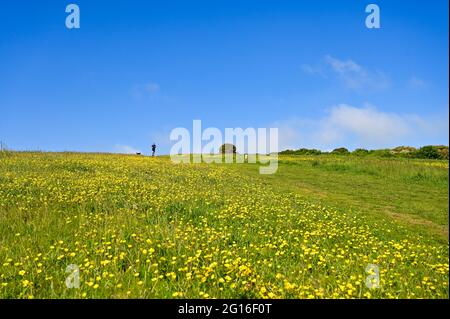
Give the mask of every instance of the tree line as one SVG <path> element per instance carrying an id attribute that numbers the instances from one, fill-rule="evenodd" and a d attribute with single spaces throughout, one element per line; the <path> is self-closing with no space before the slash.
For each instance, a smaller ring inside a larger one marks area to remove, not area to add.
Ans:
<path id="1" fill-rule="evenodd" d="M 279 154 L 290 155 L 318 155 L 325 154 L 344 155 L 367 156 L 394 157 L 416 158 L 427 159 L 434 159 L 449 160 L 449 147 L 442 145 L 428 145 L 418 148 L 407 146 L 401 146 L 390 149 L 383 149 L 369 150 L 362 148 L 358 148 L 352 151 L 350 151 L 344 147 L 337 148 L 329 152 L 322 151 L 317 149 L 312 149 L 302 148 L 295 150 L 285 150 L 280 152 Z"/>

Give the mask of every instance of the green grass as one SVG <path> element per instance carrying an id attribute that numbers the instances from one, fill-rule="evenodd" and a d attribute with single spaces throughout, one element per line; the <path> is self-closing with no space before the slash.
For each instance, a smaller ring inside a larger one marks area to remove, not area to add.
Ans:
<path id="1" fill-rule="evenodd" d="M 259 164 L 173 164 L 168 157 L 152 157 L 105 154 L 49 153 L 9 153 L 0 157 L 0 298 L 241 298 L 448 298 L 448 162 L 399 159 L 360 158 L 343 156 L 281 156 L 278 173 L 272 175 L 258 175 Z M 69 264 L 79 266 L 80 284 L 79 289 L 68 289 L 65 284 Z M 371 289 L 364 284 L 369 275 L 365 268 L 371 264 L 379 266 L 379 288 Z"/>
<path id="2" fill-rule="evenodd" d="M 429 235 L 443 242 L 448 242 L 449 209 L 448 194 L 449 181 L 448 168 L 448 161 L 440 161 L 394 158 L 374 158 L 347 156 L 337 156 L 324 155 L 320 156 L 281 156 L 279 168 L 277 174 L 265 176 L 266 181 L 283 189 L 295 191 L 302 194 L 310 201 L 333 207 L 343 211 L 353 210 L 371 218 L 380 218 L 389 217 L 425 235 Z M 256 177 L 258 173 L 256 167 L 249 166 L 244 172 Z"/>

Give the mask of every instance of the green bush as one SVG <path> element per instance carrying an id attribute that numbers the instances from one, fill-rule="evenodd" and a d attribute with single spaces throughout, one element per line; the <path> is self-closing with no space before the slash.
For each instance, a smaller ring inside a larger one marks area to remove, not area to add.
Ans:
<path id="1" fill-rule="evenodd" d="M 331 153 L 334 154 L 344 155 L 345 154 L 349 154 L 349 152 L 347 148 L 343 147 L 339 148 L 337 148 L 332 151 Z"/>
<path id="2" fill-rule="evenodd" d="M 441 146 L 436 146 L 437 150 L 440 155 L 440 158 L 445 160 L 449 160 L 449 148 L 448 146 L 444 146 L 440 145 Z"/>
<path id="3" fill-rule="evenodd" d="M 415 152 L 417 150 L 415 147 L 407 146 L 399 146 L 392 149 L 391 152 L 392 153 L 396 155 L 408 155 Z"/>
<path id="4" fill-rule="evenodd" d="M 289 155 L 319 155 L 323 153 L 321 151 L 316 149 L 311 149 L 301 148 L 297 150 L 287 150 L 280 152 L 280 154 Z"/>
<path id="5" fill-rule="evenodd" d="M 370 152 L 366 149 L 360 148 L 355 149 L 352 153 L 353 155 L 362 156 L 370 154 L 368 153 Z"/>
<path id="6" fill-rule="evenodd" d="M 441 157 L 440 153 L 438 151 L 437 147 L 429 145 L 428 146 L 424 146 L 415 152 L 414 153 L 414 157 L 425 159 L 440 159 Z"/>
<path id="7" fill-rule="evenodd" d="M 296 151 L 296 153 L 300 155 L 320 155 L 321 153 L 321 151 L 316 149 L 310 149 L 302 148 Z"/>
<path id="8" fill-rule="evenodd" d="M 365 156 L 367 155 L 379 157 L 403 157 L 410 158 L 433 159 L 449 160 L 449 147 L 444 145 L 427 145 L 429 146 L 424 146 L 419 149 L 409 146 L 399 146 L 392 149 L 384 149 L 370 150 L 359 148 L 350 153 L 347 149 L 343 147 L 334 149 L 331 153 L 323 152 L 316 149 L 311 149 L 301 148 L 297 150 L 287 150 L 280 152 L 280 154 L 291 155 L 312 155 L 329 154 L 346 155 L 350 154 L 358 156 Z"/>

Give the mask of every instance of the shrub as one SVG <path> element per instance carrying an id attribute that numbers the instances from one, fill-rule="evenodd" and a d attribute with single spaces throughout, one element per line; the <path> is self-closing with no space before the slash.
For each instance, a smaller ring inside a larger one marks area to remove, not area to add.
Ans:
<path id="1" fill-rule="evenodd" d="M 280 154 L 289 155 L 295 154 L 295 151 L 293 150 L 287 149 L 289 150 L 285 150 L 278 153 Z"/>
<path id="2" fill-rule="evenodd" d="M 449 158 L 449 147 L 447 146 L 443 146 L 441 145 L 436 147 L 441 159 L 448 160 Z"/>
<path id="3" fill-rule="evenodd" d="M 370 154 L 368 153 L 370 152 L 366 149 L 360 148 L 358 148 L 356 149 L 351 153 L 358 156 L 362 156 Z"/>
<path id="4" fill-rule="evenodd" d="M 337 154 L 341 155 L 345 154 L 349 154 L 349 152 L 347 148 L 341 147 L 342 148 L 337 148 L 332 151 L 331 153 L 333 154 Z"/>
<path id="5" fill-rule="evenodd" d="M 415 147 L 407 146 L 400 146 L 393 148 L 391 151 L 391 153 L 396 154 L 409 154 L 415 152 L 417 149 Z"/>
<path id="6" fill-rule="evenodd" d="M 309 154 L 314 155 L 319 155 L 323 153 L 319 150 L 315 149 L 311 149 L 310 151 L 309 149 Z"/>
<path id="7" fill-rule="evenodd" d="M 301 155 L 320 155 L 321 153 L 321 151 L 316 149 L 310 149 L 302 148 L 298 150 L 297 149 L 296 154 Z"/>
<path id="8" fill-rule="evenodd" d="M 399 146 L 392 149 L 384 149 L 370 150 L 359 148 L 350 153 L 347 149 L 343 147 L 334 149 L 330 154 L 344 155 L 352 154 L 358 156 L 364 156 L 393 157 L 419 158 L 426 159 L 434 159 L 449 160 L 449 147 L 444 145 L 427 145 L 429 146 L 424 146 L 419 149 L 409 146 Z M 312 155 L 329 154 L 328 152 L 323 152 L 316 149 L 311 149 L 301 148 L 297 150 L 287 150 L 280 152 L 280 154 L 293 155 Z"/>
<path id="9" fill-rule="evenodd" d="M 428 146 L 424 146 L 422 147 L 414 153 L 414 157 L 425 159 L 440 159 L 441 157 L 440 153 L 438 151 L 437 147 L 429 145 Z"/>
<path id="10" fill-rule="evenodd" d="M 301 148 L 297 150 L 287 150 L 280 152 L 280 154 L 291 155 L 319 155 L 323 153 L 321 151 L 316 149 L 311 149 Z"/>

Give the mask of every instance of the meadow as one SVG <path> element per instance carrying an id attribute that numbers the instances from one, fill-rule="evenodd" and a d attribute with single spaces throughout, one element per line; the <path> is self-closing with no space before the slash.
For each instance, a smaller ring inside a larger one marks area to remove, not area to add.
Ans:
<path id="1" fill-rule="evenodd" d="M 278 172 L 273 175 L 258 175 L 258 164 L 173 164 L 168 157 L 150 157 L 130 155 L 65 153 L 4 152 L 0 154 L 0 298 L 449 298 L 448 185 L 448 161 L 432 160 L 365 158 L 346 156 L 281 156 Z M 79 288 L 66 287 L 68 265 L 79 270 Z"/>

